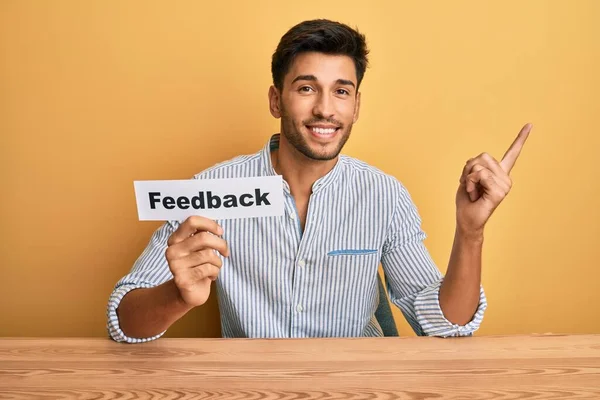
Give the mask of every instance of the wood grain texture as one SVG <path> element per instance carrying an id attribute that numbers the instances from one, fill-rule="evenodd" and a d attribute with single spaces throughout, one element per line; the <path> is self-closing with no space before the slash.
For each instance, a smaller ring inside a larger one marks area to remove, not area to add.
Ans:
<path id="1" fill-rule="evenodd" d="M 107 339 L 36 339 L 8 338 L 0 339 L 0 399 L 196 399 L 522 399 L 600 399 L 600 335 L 540 335 L 534 336 L 480 337 L 443 339 L 433 338 L 290 339 L 284 340 L 244 339 L 163 339 L 148 343 L 132 345 L 115 343 Z"/>

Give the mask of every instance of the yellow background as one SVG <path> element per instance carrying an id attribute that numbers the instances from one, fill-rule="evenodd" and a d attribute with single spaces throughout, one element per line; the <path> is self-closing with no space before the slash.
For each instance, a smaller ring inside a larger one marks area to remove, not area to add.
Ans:
<path id="1" fill-rule="evenodd" d="M 486 150 L 499 159 L 525 122 L 534 122 L 534 129 L 513 173 L 514 188 L 486 227 L 483 280 L 490 304 L 479 335 L 556 332 L 600 332 L 599 204 L 600 94 L 600 1 L 483 1 L 377 1 L 231 2 L 180 1 L 172 2 L 121 1 L 0 1 L 0 213 L 0 336 L 105 336 L 105 304 L 115 282 L 128 271 L 159 223 L 138 222 L 132 181 L 148 179 L 185 179 L 219 161 L 258 151 L 280 125 L 268 112 L 267 91 L 271 83 L 270 58 L 283 32 L 302 20 L 322 17 L 343 21 L 365 32 L 371 50 L 370 63 L 362 88 L 362 113 L 344 153 L 364 160 L 399 178 L 407 186 L 424 220 L 428 248 L 443 273 L 446 268 L 454 231 L 454 196 L 464 161 Z M 214 295 L 207 306 L 194 310 L 169 331 L 170 336 L 218 336 L 220 331 Z M 395 310 L 402 335 L 413 335 L 399 312 Z"/>

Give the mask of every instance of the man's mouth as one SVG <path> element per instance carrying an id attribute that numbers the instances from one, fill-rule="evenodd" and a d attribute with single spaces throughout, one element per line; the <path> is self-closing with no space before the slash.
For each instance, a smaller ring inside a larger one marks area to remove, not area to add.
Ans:
<path id="1" fill-rule="evenodd" d="M 312 125 L 306 125 L 306 126 L 310 132 L 319 137 L 329 137 L 334 135 L 340 128 L 341 127 L 336 126 L 332 126 Z"/>

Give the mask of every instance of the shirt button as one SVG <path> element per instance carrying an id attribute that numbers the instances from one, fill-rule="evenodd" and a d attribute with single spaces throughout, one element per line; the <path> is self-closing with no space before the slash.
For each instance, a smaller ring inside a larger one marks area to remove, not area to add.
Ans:
<path id="1" fill-rule="evenodd" d="M 303 310 L 303 308 L 301 304 L 298 304 L 296 308 L 297 312 L 302 312 Z"/>
<path id="2" fill-rule="evenodd" d="M 303 267 L 305 266 L 305 262 L 302 258 L 298 263 L 299 267 Z"/>
<path id="3" fill-rule="evenodd" d="M 288 214 L 289 219 L 293 221 L 295 219 L 294 215 L 290 213 L 289 216 Z"/>

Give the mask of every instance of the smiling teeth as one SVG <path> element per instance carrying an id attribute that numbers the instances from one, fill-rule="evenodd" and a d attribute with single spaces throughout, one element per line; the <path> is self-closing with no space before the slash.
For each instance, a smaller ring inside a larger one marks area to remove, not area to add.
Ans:
<path id="1" fill-rule="evenodd" d="M 319 134 L 328 135 L 328 134 L 332 134 L 337 130 L 334 128 L 325 129 L 321 128 L 311 128 L 313 131 Z"/>

